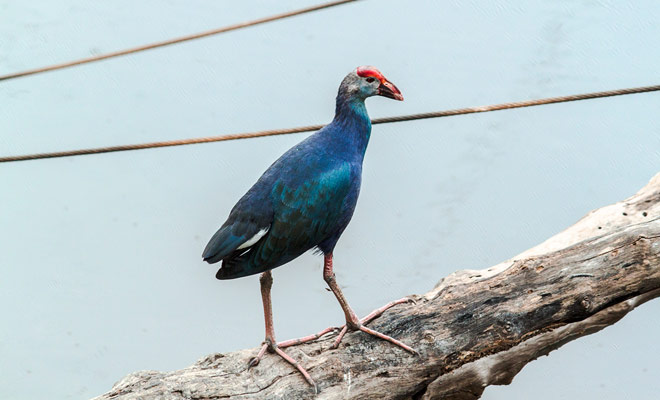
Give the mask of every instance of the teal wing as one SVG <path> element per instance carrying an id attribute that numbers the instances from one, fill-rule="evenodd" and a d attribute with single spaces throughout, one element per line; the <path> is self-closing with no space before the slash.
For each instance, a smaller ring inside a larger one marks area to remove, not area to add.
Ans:
<path id="1" fill-rule="evenodd" d="M 271 195 L 273 206 L 273 220 L 267 234 L 246 252 L 224 261 L 223 266 L 218 273 L 218 278 L 227 279 L 254 274 L 279 266 L 297 257 L 306 251 L 316 246 L 339 229 L 343 229 L 342 223 L 346 214 L 352 215 L 354 204 L 347 204 L 346 199 L 350 197 L 352 192 L 359 189 L 359 181 L 356 188 L 355 175 L 351 172 L 351 164 L 345 163 L 338 167 L 319 175 L 299 182 L 282 179 L 275 182 Z"/>

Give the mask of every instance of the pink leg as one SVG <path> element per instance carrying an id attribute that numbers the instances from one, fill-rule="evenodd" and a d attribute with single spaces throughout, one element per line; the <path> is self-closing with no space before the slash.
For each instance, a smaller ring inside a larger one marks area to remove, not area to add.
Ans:
<path id="1" fill-rule="evenodd" d="M 332 253 L 324 255 L 324 278 L 327 283 L 339 302 L 345 314 L 346 320 L 346 324 L 342 329 L 334 343 L 332 348 L 337 348 L 344 336 L 348 330 L 360 330 L 364 332 L 388 341 L 414 354 L 418 354 L 415 350 L 403 343 L 391 337 L 366 327 L 364 325 L 383 313 L 385 311 L 395 305 L 410 301 L 411 300 L 405 298 L 390 303 L 374 311 L 360 321 L 348 304 L 348 303 L 336 282 L 335 275 L 333 271 Z"/>
<path id="2" fill-rule="evenodd" d="M 316 392 L 318 392 L 317 386 L 307 371 L 294 359 L 281 350 L 275 340 L 274 330 L 273 326 L 272 309 L 270 293 L 272 285 L 272 276 L 270 270 L 261 274 L 260 280 L 262 299 L 264 311 L 265 325 L 266 334 L 264 344 L 255 358 L 251 359 L 248 365 L 248 369 L 257 365 L 267 350 L 276 353 L 286 361 L 295 367 L 303 376 L 309 384 L 313 386 Z M 301 340 L 306 338 L 296 339 Z"/>

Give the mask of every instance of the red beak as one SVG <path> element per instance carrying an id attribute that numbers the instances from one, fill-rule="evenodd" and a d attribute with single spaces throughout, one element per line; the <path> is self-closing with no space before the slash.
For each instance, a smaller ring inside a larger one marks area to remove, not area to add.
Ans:
<path id="1" fill-rule="evenodd" d="M 401 93 L 397 87 L 392 83 L 384 79 L 378 89 L 378 95 L 382 96 L 401 101 L 404 99 Z"/>

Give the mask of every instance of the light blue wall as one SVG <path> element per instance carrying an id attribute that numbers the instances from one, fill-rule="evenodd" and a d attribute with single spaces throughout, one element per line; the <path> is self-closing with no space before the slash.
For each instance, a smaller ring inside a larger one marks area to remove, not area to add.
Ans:
<path id="1" fill-rule="evenodd" d="M 360 64 L 375 64 L 403 91 L 405 103 L 379 98 L 367 101 L 372 118 L 660 83 L 660 4 L 656 1 L 372 1 L 358 3 L 136 55 L 0 83 L 0 155 L 16 154 L 202 136 L 321 123 L 331 120 L 337 86 L 346 73 Z M 106 391 L 123 375 L 141 369 L 171 370 L 186 367 L 205 354 L 256 346 L 264 339 L 257 277 L 222 282 L 214 279 L 215 268 L 200 262 L 201 250 L 236 201 L 274 159 L 305 135 L 292 136 L 0 165 L 0 397 L 4 399 L 86 399 Z M 533 246 L 578 220 L 589 210 L 629 197 L 660 170 L 660 95 L 656 93 L 475 115 L 375 126 L 365 162 L 362 193 L 354 219 L 335 251 L 337 278 L 359 315 L 400 296 L 428 291 L 438 279 L 460 268 L 485 268 Z M 6 73 L 192 33 L 312 4 L 316 1 L 96 1 L 86 0 L 36 1 L 0 0 L 0 73 Z M 653 399 L 658 392 L 660 301 L 650 303 L 607 330 L 570 344 L 525 368 L 510 387 L 488 388 L 483 399 Z M 274 272 L 273 296 L 276 333 L 280 339 L 298 337 L 342 322 L 342 313 L 321 277 L 321 258 L 307 255 Z"/>

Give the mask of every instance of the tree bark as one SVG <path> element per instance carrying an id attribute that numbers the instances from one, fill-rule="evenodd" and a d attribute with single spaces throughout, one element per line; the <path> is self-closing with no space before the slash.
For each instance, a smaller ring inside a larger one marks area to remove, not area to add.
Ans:
<path id="1" fill-rule="evenodd" d="M 226 354 L 210 354 L 190 367 L 174 372 L 141 371 L 131 374 L 121 380 L 107 393 L 95 399 L 458 399 L 478 399 L 488 385 L 507 385 L 526 364 L 574 339 L 596 332 L 616 322 L 637 306 L 660 295 L 660 173 L 639 192 L 626 200 L 591 212 L 574 225 L 543 243 L 505 262 L 484 270 L 459 271 L 443 279 L 429 293 L 415 297 L 416 304 L 400 305 L 389 310 L 370 324 L 372 328 L 412 345 L 420 354 L 412 355 L 386 342 L 358 332 L 347 335 L 339 349 L 329 350 L 335 335 L 329 335 L 315 342 L 286 349 L 308 369 L 320 390 L 317 395 L 297 371 L 278 357 L 265 357 L 255 369 L 247 370 L 248 360 L 256 354 L 257 349 L 248 349 Z"/>

